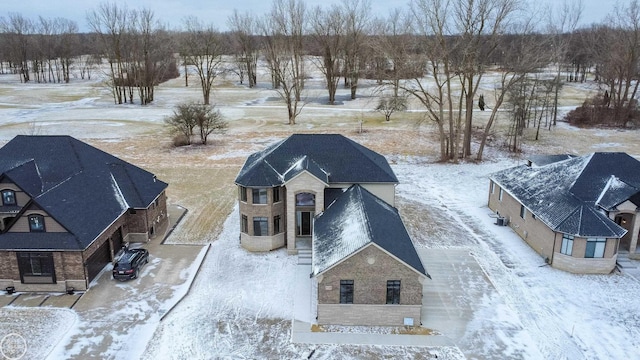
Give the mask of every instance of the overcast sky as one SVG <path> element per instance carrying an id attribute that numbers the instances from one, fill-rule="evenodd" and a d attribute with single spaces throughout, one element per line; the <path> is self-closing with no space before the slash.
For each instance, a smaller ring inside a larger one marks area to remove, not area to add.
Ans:
<path id="1" fill-rule="evenodd" d="M 157 18 L 172 28 L 176 28 L 180 26 L 182 19 L 188 16 L 196 16 L 206 22 L 214 22 L 219 30 L 227 30 L 227 19 L 235 8 L 241 12 L 250 11 L 259 15 L 268 12 L 271 6 L 270 0 L 176 0 L 131 0 L 127 1 L 117 0 L 108 3 L 126 4 L 129 9 L 148 8 L 153 10 Z M 40 16 L 48 18 L 63 17 L 77 22 L 81 31 L 87 31 L 86 18 L 86 13 L 96 8 L 103 1 L 84 0 L 0 0 L 0 15 L 15 12 L 29 18 L 36 19 Z M 581 23 L 585 25 L 602 22 L 605 16 L 611 12 L 617 0 L 583 0 L 584 10 Z M 408 0 L 371 0 L 373 13 L 377 16 L 386 16 L 391 8 L 405 8 L 409 2 Z M 335 3 L 341 3 L 348 0 L 306 0 L 307 7 L 324 6 Z M 561 0 L 525 0 L 538 9 L 545 4 L 558 5 Z M 631 0 L 618 0 L 625 4 Z"/>

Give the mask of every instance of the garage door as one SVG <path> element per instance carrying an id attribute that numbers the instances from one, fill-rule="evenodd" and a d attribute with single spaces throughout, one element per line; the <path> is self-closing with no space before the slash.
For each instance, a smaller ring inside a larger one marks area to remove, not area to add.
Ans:
<path id="1" fill-rule="evenodd" d="M 87 259 L 87 264 L 88 279 L 90 283 L 110 261 L 109 241 L 105 241 L 96 251 L 96 252 Z"/>

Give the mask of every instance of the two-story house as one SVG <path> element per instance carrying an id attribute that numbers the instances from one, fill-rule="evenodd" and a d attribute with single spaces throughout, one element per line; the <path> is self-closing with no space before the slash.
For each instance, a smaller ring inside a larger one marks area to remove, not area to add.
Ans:
<path id="1" fill-rule="evenodd" d="M 364 325 L 402 325 L 406 323 L 419 324 L 423 281 L 428 276 L 395 207 L 395 185 L 399 182 L 385 157 L 341 135 L 329 134 L 295 134 L 249 156 L 236 179 L 239 193 L 240 245 L 251 251 L 268 251 L 286 246 L 289 255 L 309 250 L 312 260 L 312 276 L 317 297 L 317 321 L 321 324 Z"/>

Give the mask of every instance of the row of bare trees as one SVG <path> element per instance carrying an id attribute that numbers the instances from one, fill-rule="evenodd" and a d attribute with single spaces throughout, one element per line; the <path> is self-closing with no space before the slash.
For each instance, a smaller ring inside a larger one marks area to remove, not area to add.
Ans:
<path id="1" fill-rule="evenodd" d="M 115 4 L 102 3 L 97 9 L 90 12 L 87 17 L 88 23 L 93 32 L 98 35 L 100 47 L 100 54 L 107 59 L 109 66 L 109 83 L 115 103 L 119 104 L 128 103 L 133 103 L 136 93 L 141 104 L 147 104 L 153 101 L 155 86 L 170 77 L 175 77 L 179 75 L 173 49 L 171 38 L 166 30 L 155 17 L 153 12 L 149 9 L 131 10 L 126 7 Z"/>
<path id="2" fill-rule="evenodd" d="M 389 111 L 405 109 L 407 96 L 418 103 L 439 134 L 441 160 L 448 161 L 474 156 L 481 161 L 484 148 L 502 108 L 506 103 L 513 122 L 513 134 L 520 134 L 524 123 L 540 127 L 540 121 L 522 121 L 522 104 L 538 104 L 534 99 L 543 98 L 545 127 L 557 121 L 560 90 L 566 81 L 587 81 L 587 74 L 593 73 L 608 97 L 602 106 L 611 107 L 615 120 L 624 123 L 637 106 L 636 98 L 640 76 L 640 8 L 637 0 L 618 7 L 606 25 L 578 28 L 582 6 L 580 0 L 566 1 L 547 13 L 545 27 L 540 26 L 541 20 L 527 16 L 524 0 L 411 0 L 406 8 L 391 11 L 387 17 L 377 18 L 372 15 L 370 0 L 356 0 L 337 5 L 309 8 L 303 0 L 273 0 L 271 11 L 262 15 L 235 11 L 228 20 L 228 32 L 219 32 L 215 25 L 192 17 L 185 20 L 181 31 L 168 32 L 149 10 L 132 10 L 113 4 L 102 4 L 88 15 L 88 21 L 96 40 L 97 53 L 108 62 L 115 103 L 133 102 L 136 91 L 142 105 L 152 101 L 154 85 L 177 71 L 174 54 L 180 54 L 185 68 L 185 82 L 188 86 L 189 68 L 196 70 L 205 104 L 210 104 L 214 82 L 223 72 L 235 72 L 242 83 L 254 88 L 258 81 L 258 64 L 262 59 L 269 71 L 272 86 L 286 104 L 288 121 L 293 125 L 304 104 L 308 66 L 315 66 L 323 74 L 330 104 L 336 103 L 336 93 L 342 80 L 352 99 L 356 98 L 360 79 L 366 77 L 377 80 L 383 97 L 379 106 L 389 119 Z M 42 20 L 38 31 L 18 14 L 10 14 L 1 24 L 3 44 L 0 54 L 28 82 L 31 78 L 68 80 L 69 57 L 65 76 L 64 33 L 77 31 L 74 23 Z M 485 91 L 487 96 L 488 121 L 478 128 L 474 119 L 475 105 Z M 35 55 L 35 39 L 40 39 L 37 48 L 42 55 Z M 230 64 L 223 55 L 229 55 L 235 60 Z M 534 116 L 541 120 L 534 105 Z M 524 88 L 538 91 L 515 91 Z M 55 75 L 59 63 L 60 77 Z"/>
<path id="3" fill-rule="evenodd" d="M 3 42 L 3 60 L 7 60 L 11 69 L 20 74 L 21 82 L 28 82 L 32 80 L 38 82 L 70 82 L 70 67 L 73 58 L 77 55 L 76 51 L 78 26 L 75 22 L 62 18 L 56 18 L 52 19 L 39 17 L 37 21 L 33 21 L 17 13 L 11 13 L 5 18 L 0 18 L 0 30 Z"/>

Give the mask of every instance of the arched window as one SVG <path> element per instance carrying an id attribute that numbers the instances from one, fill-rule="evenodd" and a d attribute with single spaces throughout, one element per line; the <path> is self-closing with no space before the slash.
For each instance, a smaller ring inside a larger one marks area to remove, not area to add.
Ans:
<path id="1" fill-rule="evenodd" d="M 15 191 L 7 189 L 8 190 L 2 190 L 2 199 L 3 205 L 7 206 L 10 205 L 16 205 L 16 200 Z"/>
<path id="2" fill-rule="evenodd" d="M 33 214 L 28 216 L 29 226 L 31 232 L 45 232 L 44 216 L 37 214 Z"/>
<path id="3" fill-rule="evenodd" d="M 311 193 L 300 193 L 296 194 L 296 206 L 315 206 L 315 195 Z"/>

